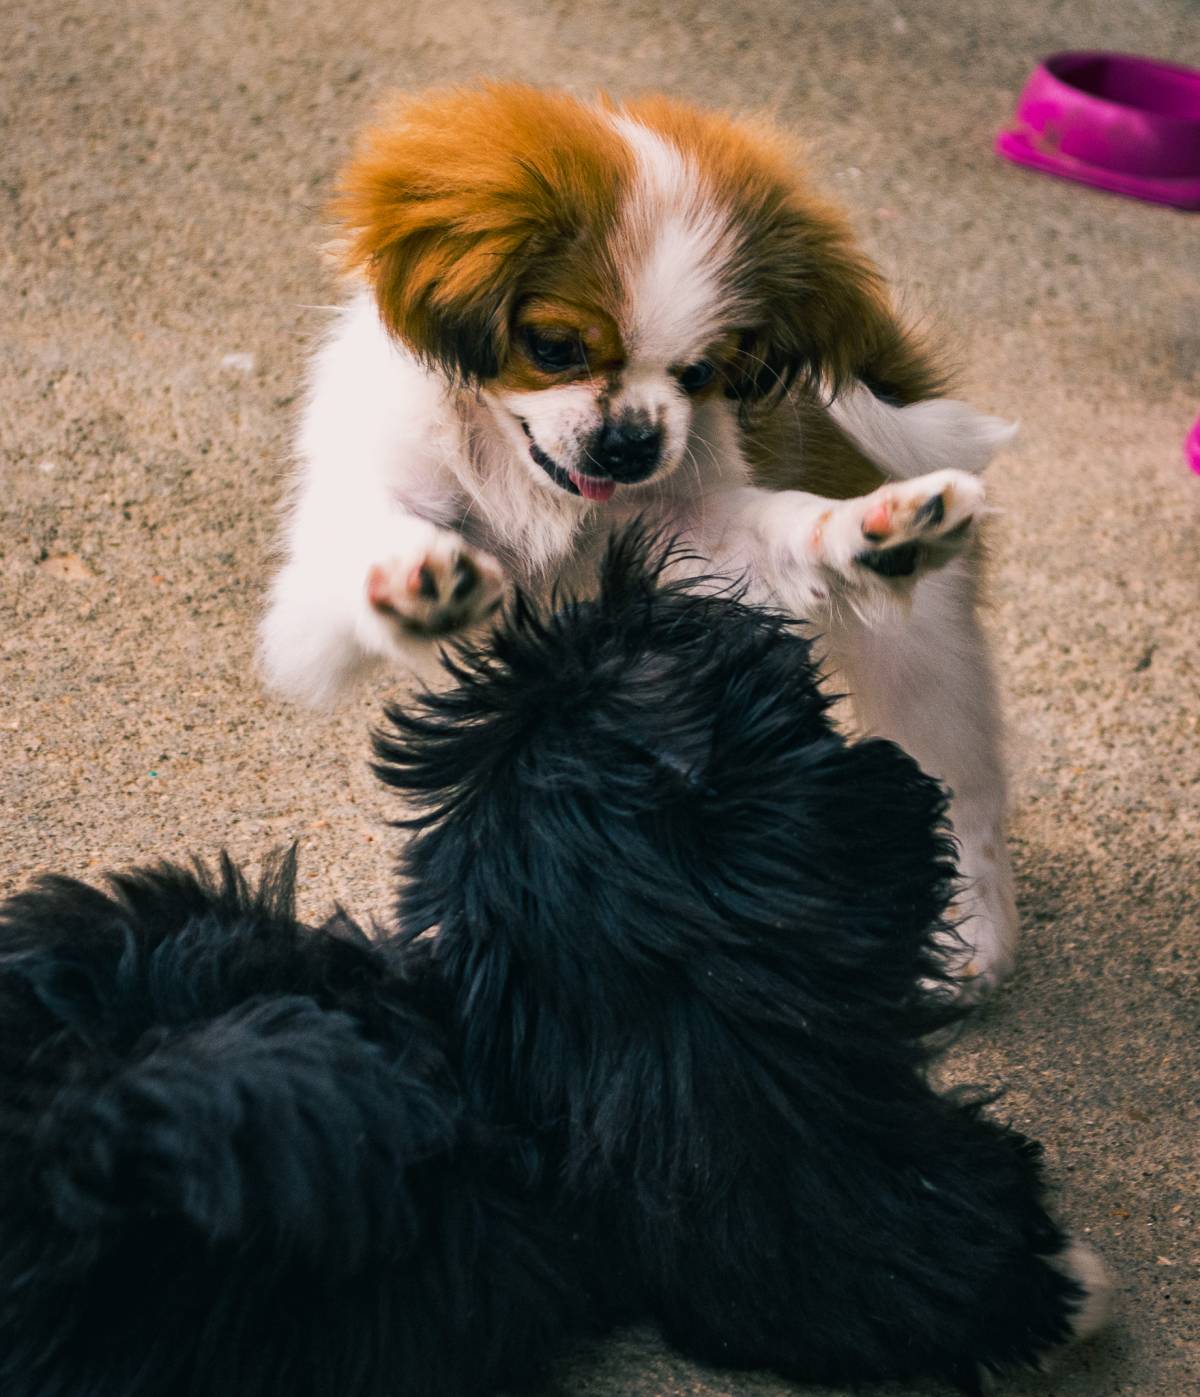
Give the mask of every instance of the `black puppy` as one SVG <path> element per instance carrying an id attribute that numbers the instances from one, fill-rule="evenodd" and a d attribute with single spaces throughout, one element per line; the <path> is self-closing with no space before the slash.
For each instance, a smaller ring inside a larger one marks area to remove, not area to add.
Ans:
<path id="1" fill-rule="evenodd" d="M 607 1280 L 612 1304 L 653 1315 L 676 1346 L 714 1364 L 767 1367 L 818 1382 L 931 1375 L 971 1387 L 992 1372 L 1023 1364 L 1101 1322 L 1106 1279 L 1098 1257 L 1066 1236 L 1043 1208 L 1036 1146 L 926 1083 L 927 1037 L 947 1021 L 939 940 L 955 874 L 941 789 L 893 744 L 875 740 L 848 744 L 832 727 L 805 640 L 782 620 L 691 584 L 666 584 L 635 537 L 610 551 L 598 598 L 543 617 L 522 603 L 486 647 L 457 653 L 449 689 L 389 713 L 391 732 L 376 739 L 382 777 L 419 806 L 403 865 L 402 934 L 443 994 L 447 1031 L 474 1112 L 533 1141 L 546 1206 L 593 1241 L 592 1273 Z"/>
<path id="2" fill-rule="evenodd" d="M 216 878 L 168 866 L 112 880 L 109 894 L 67 879 L 51 879 L 0 908 L 0 1391 L 7 1397 L 465 1397 L 523 1384 L 583 1309 L 554 1237 L 507 1183 L 510 1150 L 463 1116 L 461 1095 L 438 1035 L 387 957 L 344 917 L 309 931 L 292 918 L 292 867 L 285 860 L 253 891 L 227 862 Z"/>

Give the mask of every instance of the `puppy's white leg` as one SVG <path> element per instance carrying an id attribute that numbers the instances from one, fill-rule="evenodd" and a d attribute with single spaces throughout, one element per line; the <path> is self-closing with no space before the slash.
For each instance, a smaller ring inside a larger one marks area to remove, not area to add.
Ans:
<path id="1" fill-rule="evenodd" d="M 273 582 L 268 610 L 261 627 L 261 657 L 268 682 L 286 695 L 314 704 L 328 703 L 363 668 L 385 659 L 412 673 L 428 674 L 435 654 L 430 638 L 473 623 L 494 608 L 503 583 L 498 563 L 443 523 L 458 517 L 454 483 L 445 470 L 445 459 L 461 446 L 444 386 L 390 342 L 369 299 L 362 296 L 340 311 L 313 363 L 311 388 L 298 435 L 299 471 L 284 529 L 284 564 Z"/>
<path id="2" fill-rule="evenodd" d="M 973 476 L 950 470 L 883 486 L 868 495 L 848 500 L 834 500 L 794 491 L 772 492 L 749 488 L 730 491 L 721 504 L 721 518 L 707 517 L 707 551 L 717 569 L 746 575 L 754 593 L 802 617 L 820 620 L 845 609 L 862 616 L 888 615 L 909 595 L 917 578 L 946 565 L 968 545 L 984 503 L 984 488 Z"/>
<path id="3" fill-rule="evenodd" d="M 488 554 L 468 544 L 457 532 L 394 510 L 383 515 L 366 512 L 339 534 L 335 518 L 328 518 L 322 538 L 306 543 L 302 535 L 272 586 L 271 600 L 261 628 L 261 654 L 266 678 L 279 692 L 315 705 L 330 703 L 357 674 L 379 660 L 391 661 L 410 674 L 427 675 L 433 659 L 432 639 L 469 626 L 496 609 L 505 584 L 499 564 Z"/>
<path id="4" fill-rule="evenodd" d="M 829 635 L 834 662 L 844 669 L 859 713 L 868 728 L 897 741 L 954 791 L 951 814 L 961 847 L 960 867 L 967 884 L 961 933 L 971 948 L 958 962 L 967 995 L 985 994 L 1012 970 L 1017 929 L 1012 873 L 1004 836 L 1006 785 L 1000 751 L 1000 711 L 987 646 L 976 615 L 975 576 L 967 560 L 916 587 L 910 612 L 892 615 L 874 629 L 863 625 L 862 615 L 838 615 Z M 880 467 L 894 476 L 909 477 L 941 465 L 977 472 L 1016 435 L 1016 425 L 981 413 L 964 402 L 940 398 L 899 407 L 882 402 L 863 385 L 853 385 L 830 407 L 833 417 Z"/>
<path id="5" fill-rule="evenodd" d="M 964 978 L 964 993 L 973 997 L 986 993 L 1010 973 L 1014 962 L 1017 922 L 1012 873 L 1005 839 L 1006 787 L 998 700 L 987 644 L 976 615 L 975 584 L 971 560 L 963 558 L 922 581 L 913 592 L 911 606 L 873 624 L 846 610 L 838 611 L 827 630 L 830 659 L 851 694 L 864 729 L 898 742 L 928 771 L 952 789 L 951 818 L 961 847 L 960 868 L 965 884 L 959 933 L 969 945 L 954 967 Z"/>

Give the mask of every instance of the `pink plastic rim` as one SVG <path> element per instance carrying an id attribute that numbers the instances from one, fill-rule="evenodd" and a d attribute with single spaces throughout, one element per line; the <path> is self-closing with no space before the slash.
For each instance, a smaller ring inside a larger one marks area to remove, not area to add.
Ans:
<path id="1" fill-rule="evenodd" d="M 1196 474 L 1200 476 L 1200 418 L 1198 418 L 1185 443 L 1185 455 L 1191 468 Z"/>
<path id="2" fill-rule="evenodd" d="M 1102 52 L 1066 52 L 1049 56 L 1033 71 L 1020 96 L 1011 125 L 997 136 L 996 151 L 1013 162 L 1120 194 L 1184 209 L 1200 209 L 1200 71 L 1131 55 Z"/>

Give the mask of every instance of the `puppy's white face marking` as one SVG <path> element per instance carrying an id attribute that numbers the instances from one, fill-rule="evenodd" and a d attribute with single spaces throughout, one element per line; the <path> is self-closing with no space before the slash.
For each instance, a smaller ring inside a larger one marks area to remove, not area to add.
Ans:
<path id="1" fill-rule="evenodd" d="M 743 309 L 733 289 L 731 273 L 739 242 L 729 214 L 708 190 L 696 164 L 665 138 L 633 119 L 619 114 L 607 118 L 633 154 L 634 176 L 607 242 L 608 259 L 620 279 L 613 310 L 623 352 L 622 364 L 603 378 L 542 389 L 491 392 L 509 435 L 540 484 L 563 485 L 563 477 L 604 473 L 590 446 L 606 424 L 635 420 L 662 433 L 656 468 L 644 480 L 620 485 L 621 492 L 652 492 L 686 457 L 696 404 L 680 384 L 679 371 L 702 360 Z M 731 411 L 710 396 L 712 411 Z"/>
<path id="2" fill-rule="evenodd" d="M 626 117 L 616 116 L 613 123 L 635 154 L 637 176 L 612 241 L 613 260 L 623 271 L 621 327 L 632 364 L 654 365 L 685 364 L 698 357 L 727 324 L 734 308 L 726 274 L 737 248 L 727 215 L 707 193 L 695 164 L 658 134 Z"/>
<path id="3" fill-rule="evenodd" d="M 664 431 L 658 479 L 675 469 L 683 457 L 692 423 L 693 403 L 681 389 L 675 372 L 701 359 L 728 325 L 736 309 L 727 274 L 736 249 L 729 218 L 707 191 L 694 163 L 657 133 L 627 117 L 615 116 L 613 123 L 635 154 L 637 176 L 612 241 L 613 261 L 623 272 L 620 326 L 629 360 L 611 400 L 614 415 L 626 410 L 644 414 Z"/>

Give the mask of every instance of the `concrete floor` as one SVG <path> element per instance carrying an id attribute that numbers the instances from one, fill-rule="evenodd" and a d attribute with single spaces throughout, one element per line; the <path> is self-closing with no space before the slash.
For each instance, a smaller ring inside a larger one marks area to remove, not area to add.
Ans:
<path id="1" fill-rule="evenodd" d="M 1008 700 L 1016 792 L 1014 837 L 1025 931 L 1021 974 L 952 1050 L 948 1077 L 1007 1086 L 1001 1110 L 1045 1141 L 1064 1212 L 1108 1257 L 1121 1279 L 1119 1321 L 1108 1336 L 1013 1391 L 1069 1397 L 1175 1397 L 1200 1387 L 1197 913 L 1199 802 L 1200 481 L 1185 470 L 1179 446 L 1200 405 L 1200 215 L 1191 218 L 1021 172 L 994 159 L 989 145 L 1035 57 L 1063 46 L 1131 48 L 1200 65 L 1200 14 L 1191 0 L 1011 0 L 1001 7 L 954 0 L 838 0 L 826 5 L 610 4 L 296 0 L 36 3 L 8 21 L 0 62 L 3 336 L 0 340 L 0 580 L 0 892 L 47 868 L 93 876 L 107 865 L 227 846 L 245 860 L 299 835 L 308 910 L 338 897 L 360 912 L 386 905 L 391 851 L 386 802 L 364 770 L 364 737 L 380 695 L 366 692 L 333 719 L 299 714 L 262 697 L 252 670 L 252 641 L 302 356 L 334 292 L 318 258 L 322 200 L 351 134 L 386 88 L 487 73 L 621 91 L 649 85 L 731 107 L 768 105 L 814 141 L 816 164 L 912 304 L 935 312 L 960 350 L 968 391 L 982 406 L 1024 420 L 1021 443 L 991 471 L 998 503 L 992 625 Z M 700 1372 L 642 1333 L 573 1358 L 551 1390 L 575 1396 L 785 1393 L 778 1379 Z"/>

